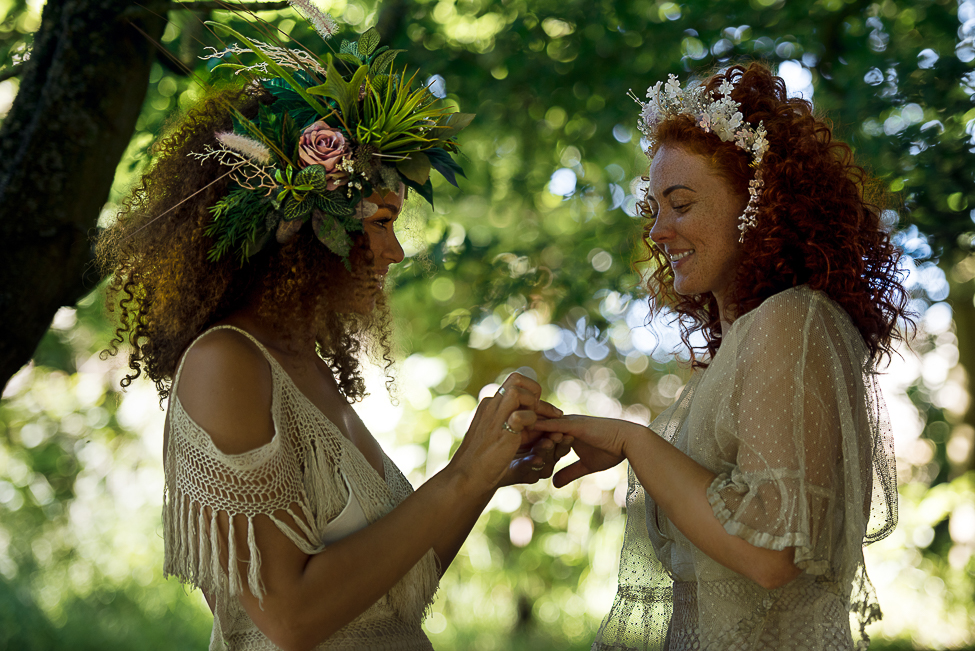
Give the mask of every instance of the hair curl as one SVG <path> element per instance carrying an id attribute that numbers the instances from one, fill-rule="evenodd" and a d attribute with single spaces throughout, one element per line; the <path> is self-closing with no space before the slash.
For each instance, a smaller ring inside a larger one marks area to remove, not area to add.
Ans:
<path id="1" fill-rule="evenodd" d="M 385 365 L 388 380 L 392 363 L 388 311 L 384 295 L 378 295 L 375 309 L 364 315 L 349 309 L 372 277 L 371 254 L 365 234 L 356 239 L 350 258 L 352 270 L 318 241 L 307 225 L 285 246 L 272 241 L 243 265 L 231 254 L 214 263 L 207 258 L 214 241 L 204 233 L 213 218 L 208 209 L 227 193 L 227 168 L 210 159 L 201 161 L 188 156 L 216 143 L 214 132 L 231 130 L 233 108 L 252 118 L 260 105 L 274 100 L 260 90 L 227 89 L 212 91 L 177 121 L 154 147 L 154 163 L 124 202 L 116 223 L 97 236 L 96 255 L 103 274 L 110 274 L 106 302 L 109 312 L 117 312 L 118 326 L 104 355 L 117 354 L 121 344 L 129 343 L 129 372 L 120 382 L 124 388 L 143 373 L 153 380 L 162 401 L 169 396 L 179 359 L 194 337 L 256 296 L 258 315 L 280 332 L 314 331 L 320 354 L 334 372 L 339 389 L 350 403 L 366 395 L 358 356 L 371 351 Z"/>
<path id="2" fill-rule="evenodd" d="M 908 295 L 898 273 L 898 253 L 880 219 L 880 208 L 865 199 L 865 192 L 874 189 L 867 172 L 854 163 L 850 146 L 834 139 L 830 125 L 814 116 L 808 100 L 787 97 L 785 83 L 761 63 L 751 63 L 747 68 L 738 64 L 708 78 L 703 84 L 705 93 L 715 92 L 725 79 L 733 84 L 732 96 L 749 125 L 764 123 L 770 147 L 761 164 L 764 182 L 756 225 L 745 233 L 741 259 L 728 304 L 734 316 L 744 315 L 778 292 L 804 284 L 827 294 L 847 312 L 866 343 L 872 360 L 891 355 L 894 343 L 904 337 L 897 327 L 898 318 L 913 324 Z M 678 296 L 674 288 L 674 274 L 666 255 L 649 239 L 653 221 L 647 197 L 638 206 L 646 219 L 643 240 L 652 269 L 647 282 L 653 314 L 667 307 L 678 313 L 682 341 L 688 346 L 694 366 L 705 366 L 689 341 L 699 330 L 707 343 L 698 350 L 712 358 L 722 342 L 717 300 L 710 294 Z M 655 130 L 656 142 L 649 157 L 665 145 L 706 157 L 738 194 L 747 195 L 748 183 L 754 176 L 750 154 L 699 127 L 690 115 L 677 115 L 661 121 Z"/>

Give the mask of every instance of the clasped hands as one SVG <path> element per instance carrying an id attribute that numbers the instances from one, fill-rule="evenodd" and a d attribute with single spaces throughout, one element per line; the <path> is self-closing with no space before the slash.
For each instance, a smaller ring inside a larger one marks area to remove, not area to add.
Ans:
<path id="1" fill-rule="evenodd" d="M 573 415 L 565 416 L 558 408 L 540 399 L 541 385 L 517 372 L 508 377 L 495 395 L 482 401 L 471 424 L 471 432 L 498 423 L 495 433 L 501 440 L 508 439 L 513 455 L 496 486 L 504 486 L 519 483 L 532 483 L 552 476 L 556 463 L 572 449 L 580 459 L 555 473 L 553 484 L 560 488 L 585 475 L 613 467 L 625 458 L 625 437 L 635 425 L 626 421 Z M 515 449 L 512 440 L 519 443 Z"/>

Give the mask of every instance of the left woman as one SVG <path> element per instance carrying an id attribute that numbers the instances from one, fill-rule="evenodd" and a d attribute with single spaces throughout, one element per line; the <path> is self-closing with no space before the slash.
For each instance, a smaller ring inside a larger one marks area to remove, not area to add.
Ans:
<path id="1" fill-rule="evenodd" d="M 509 377 L 495 396 L 481 401 L 461 446 L 447 466 L 414 492 L 350 406 L 365 395 L 360 359 L 371 347 L 389 365 L 389 317 L 381 284 L 389 268 L 405 258 L 393 229 L 409 187 L 429 199 L 431 168 L 454 180 L 453 136 L 471 117 L 441 109 L 425 88 L 411 89 L 408 76 L 394 73 L 390 51 L 376 48 L 378 38 L 372 29 L 342 48 L 342 58 L 319 60 L 302 51 L 288 51 L 233 35 L 248 46 L 228 52 L 256 55 L 252 84 L 209 94 L 157 145 L 157 158 L 114 225 L 100 238 L 97 255 L 111 278 L 108 302 L 120 315 L 114 344 L 130 343 L 128 383 L 145 372 L 169 401 L 164 449 L 166 483 L 164 508 L 165 572 L 201 589 L 215 615 L 210 650 L 432 649 L 420 623 L 439 580 L 498 485 L 550 477 L 555 460 L 568 449 L 560 435 L 534 440 L 533 423 L 560 413 L 540 399 L 540 385 L 518 373 Z"/>

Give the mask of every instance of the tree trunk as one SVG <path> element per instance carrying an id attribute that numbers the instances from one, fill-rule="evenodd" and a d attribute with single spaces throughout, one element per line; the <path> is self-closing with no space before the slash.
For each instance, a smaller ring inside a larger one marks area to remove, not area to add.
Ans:
<path id="1" fill-rule="evenodd" d="M 97 282 L 97 274 L 86 270 L 92 260 L 90 237 L 109 192 L 117 165 L 130 139 L 146 93 L 155 48 L 149 39 L 158 41 L 166 24 L 164 1 L 148 0 L 137 4 L 126 0 L 50 0 L 45 8 L 30 60 L 24 65 L 19 93 L 0 130 L 0 387 L 29 360 L 59 307 L 72 304 Z"/>

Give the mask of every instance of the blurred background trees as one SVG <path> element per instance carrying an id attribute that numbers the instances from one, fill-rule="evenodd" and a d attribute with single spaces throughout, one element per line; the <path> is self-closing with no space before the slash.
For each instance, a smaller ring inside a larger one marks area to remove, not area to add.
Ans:
<path id="1" fill-rule="evenodd" d="M 441 184 L 435 210 L 417 205 L 404 231 L 410 256 L 395 274 L 394 304 L 402 363 L 392 402 L 377 374 L 360 413 L 415 484 L 439 469 L 459 442 L 477 400 L 514 369 L 530 369 L 562 409 L 648 421 L 674 399 L 687 377 L 676 332 L 664 318 L 649 325 L 634 260 L 640 257 L 636 195 L 645 166 L 628 89 L 638 94 L 659 79 L 751 59 L 763 59 L 832 119 L 838 136 L 850 142 L 889 202 L 885 218 L 895 232 L 920 323 L 912 350 L 893 360 L 884 382 L 897 438 L 901 487 L 901 524 L 891 537 L 868 550 L 868 565 L 887 617 L 874 631 L 878 648 L 971 648 L 975 641 L 975 456 L 975 415 L 969 378 L 975 367 L 975 183 L 975 0 L 866 1 L 690 0 L 686 2 L 561 0 L 321 0 L 320 6 L 358 32 L 378 23 L 385 44 L 408 50 L 434 90 L 478 118 L 464 133 L 466 179 L 460 192 Z M 0 406 L 0 649 L 106 648 L 204 648 L 210 617 L 199 596 L 161 579 L 161 413 L 149 382 L 118 393 L 122 360 L 98 358 L 110 335 L 96 279 L 88 278 L 84 298 L 57 311 L 50 301 L 32 315 L 52 324 L 28 364 L 7 383 Z M 623 521 L 623 472 L 618 468 L 556 492 L 548 483 L 500 491 L 448 575 L 426 625 L 438 649 L 585 649 L 612 600 Z M 217 44 L 200 22 L 211 17 L 247 30 L 241 15 L 216 9 L 218 2 L 151 4 L 165 22 L 160 53 L 146 70 L 148 91 L 106 205 L 89 219 L 105 223 L 150 157 L 150 145 L 172 113 L 199 97 L 203 47 Z M 39 92 L 13 57 L 43 31 L 41 1 L 0 0 L 0 111 L 7 127 L 18 92 Z M 16 240 L 3 239 L 3 290 L 80 280 L 67 266 L 32 272 L 9 253 Z M 321 42 L 290 9 L 259 13 L 295 40 L 319 48 Z M 62 3 L 73 11 L 112 6 L 109 0 Z M 3 229 L 17 216 L 5 194 Z M 5 127 L 2 148 L 20 132 Z M 196 70 L 187 76 L 174 59 Z"/>

